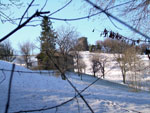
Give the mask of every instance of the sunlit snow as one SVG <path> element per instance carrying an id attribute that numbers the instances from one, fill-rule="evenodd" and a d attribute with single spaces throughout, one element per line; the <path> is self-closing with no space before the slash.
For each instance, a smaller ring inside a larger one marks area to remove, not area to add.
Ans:
<path id="1" fill-rule="evenodd" d="M 44 108 L 52 107 L 60 104 L 72 98 L 77 94 L 74 90 L 66 80 L 62 80 L 61 77 L 55 77 L 53 73 L 45 75 L 43 74 L 37 74 L 14 72 L 14 76 L 12 84 L 10 104 L 9 112 L 11 113 L 20 111 L 29 110 L 34 110 Z M 91 107 L 95 113 L 129 113 L 127 112 L 135 113 L 139 112 L 146 113 L 150 112 L 150 91 L 144 91 L 134 92 L 133 88 L 128 88 L 128 86 L 105 80 L 100 79 L 100 80 L 83 92 L 82 94 Z M 77 98 L 60 107 L 48 110 L 33 112 L 36 113 L 56 113 L 54 112 L 61 113 L 90 113 L 89 109 L 79 96 Z M 12 70 L 12 64 L 4 61 L 0 61 L 0 82 L 5 78 L 5 79 L 0 85 L 0 113 L 4 113 L 4 110 L 6 105 L 8 85 L 9 78 L 11 72 L 7 71 L 3 69 Z M 89 75 L 83 75 L 83 80 L 81 80 L 79 76 L 75 73 L 67 72 L 67 76 L 71 82 L 75 85 L 76 88 L 80 91 L 98 78 Z M 32 71 L 20 66 L 16 66 L 15 71 L 25 71 L 34 72 Z M 111 76 L 105 77 L 108 79 L 114 79 L 114 72 L 112 78 Z M 85 58 L 86 61 L 86 57 Z"/>

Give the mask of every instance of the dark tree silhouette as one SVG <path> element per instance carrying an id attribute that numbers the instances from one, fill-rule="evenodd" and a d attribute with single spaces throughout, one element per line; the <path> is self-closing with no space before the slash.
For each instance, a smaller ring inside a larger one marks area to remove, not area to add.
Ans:
<path id="1" fill-rule="evenodd" d="M 49 54 L 52 55 L 52 57 L 55 51 L 56 39 L 57 37 L 56 32 L 54 32 L 53 28 L 52 23 L 48 17 L 46 16 L 44 16 L 42 21 L 41 26 L 42 30 L 40 38 L 39 36 L 40 42 L 40 47 L 41 45 L 40 50 L 41 48 L 40 53 L 38 56 L 39 57 L 37 58 L 41 60 L 41 64 L 45 67 L 42 68 L 46 69 L 49 69 L 49 66 L 51 63 L 46 53 L 46 51 L 51 53 Z"/>

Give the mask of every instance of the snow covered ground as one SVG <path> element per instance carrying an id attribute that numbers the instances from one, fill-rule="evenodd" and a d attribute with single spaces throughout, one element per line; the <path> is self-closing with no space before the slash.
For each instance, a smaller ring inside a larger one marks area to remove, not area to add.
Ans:
<path id="1" fill-rule="evenodd" d="M 82 58 L 83 62 L 84 61 L 86 65 L 85 73 L 90 75 L 94 75 L 93 74 L 91 67 L 92 65 L 91 60 L 93 56 L 98 55 L 98 56 L 103 58 L 106 59 L 105 70 L 105 80 L 109 80 L 114 82 L 122 84 L 123 83 L 122 80 L 122 74 L 119 66 L 115 59 L 115 58 L 114 54 L 104 53 L 94 53 L 87 51 L 84 51 L 80 52 L 80 54 Z M 139 76 L 143 79 L 141 81 L 144 87 L 144 88 L 149 90 L 150 85 L 149 80 L 150 82 L 150 72 L 149 70 L 150 68 L 147 68 L 147 71 L 145 68 L 144 70 L 141 76 Z M 149 60 L 147 55 L 139 55 L 139 56 L 141 59 L 145 64 L 145 65 L 150 66 L 150 60 Z M 96 76 L 100 76 L 102 75 L 100 71 L 96 73 Z M 127 74 L 129 75 L 125 78 L 128 79 L 128 77 L 131 77 L 131 75 Z M 147 85 L 148 87 L 148 88 L 146 87 Z M 116 55 L 117 57 L 117 54 Z M 142 65 L 141 66 L 142 68 Z"/>
<path id="2" fill-rule="evenodd" d="M 9 113 L 13 113 L 21 111 L 28 110 L 44 109 L 58 105 L 72 98 L 76 94 L 74 90 L 66 80 L 62 80 L 61 77 L 57 77 L 53 76 L 53 73 L 47 74 L 48 75 L 40 74 L 14 72 L 14 76 L 12 84 L 10 104 Z M 127 112 L 134 113 L 150 113 L 150 92 L 144 91 L 136 92 L 132 89 L 124 85 L 119 84 L 105 80 L 100 79 L 93 85 L 83 92 L 82 94 L 85 98 L 95 113 L 129 113 Z M 12 69 L 12 64 L 0 60 L 0 82 L 4 80 L 0 85 L 0 113 L 4 113 L 7 97 L 8 83 L 11 71 L 7 71 Z M 80 97 L 79 97 L 63 105 L 53 109 L 42 111 L 37 111 L 33 113 L 56 113 L 54 112 L 61 113 L 90 113 L 90 111 Z M 97 79 L 92 76 L 87 75 L 83 75 L 83 80 L 81 81 L 79 76 L 73 73 L 67 73 L 69 80 L 74 84 L 76 88 L 80 91 Z M 34 72 L 25 68 L 20 66 L 16 66 L 15 70 L 19 71 Z"/>

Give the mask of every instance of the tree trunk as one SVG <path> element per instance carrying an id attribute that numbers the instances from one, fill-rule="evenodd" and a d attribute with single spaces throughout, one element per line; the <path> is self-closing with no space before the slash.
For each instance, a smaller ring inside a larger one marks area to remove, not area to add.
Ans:
<path id="1" fill-rule="evenodd" d="M 125 74 L 123 74 L 123 82 L 125 85 L 126 81 Z"/>
<path id="2" fill-rule="evenodd" d="M 102 68 L 103 80 L 105 77 L 105 75 L 104 64 Z"/>
<path id="3" fill-rule="evenodd" d="M 94 78 L 95 76 L 95 71 L 94 73 Z"/>

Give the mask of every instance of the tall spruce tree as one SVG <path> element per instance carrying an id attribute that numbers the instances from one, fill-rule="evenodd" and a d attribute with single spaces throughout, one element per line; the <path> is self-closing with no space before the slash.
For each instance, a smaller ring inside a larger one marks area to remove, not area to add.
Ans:
<path id="1" fill-rule="evenodd" d="M 51 55 L 55 50 L 56 40 L 57 36 L 55 31 L 53 29 L 52 23 L 48 17 L 46 16 L 44 17 L 43 18 L 41 25 L 42 33 L 41 31 L 41 36 L 39 37 L 40 41 L 41 48 L 40 53 L 37 57 L 39 59 L 40 59 L 42 67 L 42 69 L 50 69 L 49 67 L 51 63 L 51 62 L 47 54 L 48 51 Z"/>
<path id="2" fill-rule="evenodd" d="M 43 17 L 43 19 L 41 25 L 42 30 L 40 38 L 41 42 L 41 52 L 43 52 L 47 50 L 55 50 L 56 35 L 56 31 L 55 33 L 53 29 L 52 23 L 48 17 L 47 16 Z"/>

